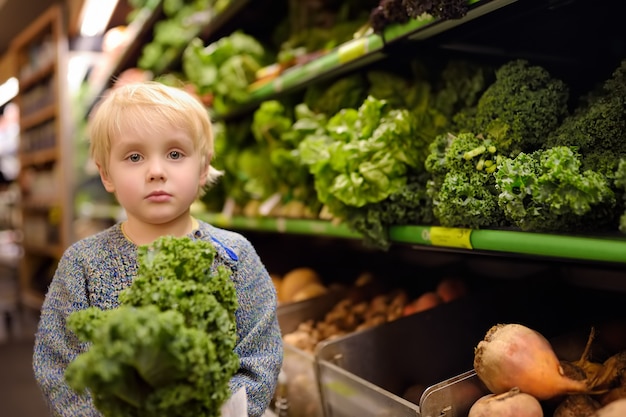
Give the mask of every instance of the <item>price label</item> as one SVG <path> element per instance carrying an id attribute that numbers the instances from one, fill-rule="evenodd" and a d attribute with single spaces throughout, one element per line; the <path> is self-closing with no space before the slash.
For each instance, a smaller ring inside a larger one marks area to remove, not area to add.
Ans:
<path id="1" fill-rule="evenodd" d="M 359 38 L 345 43 L 338 48 L 338 58 L 340 63 L 343 64 L 364 55 L 367 51 L 367 38 Z"/>
<path id="2" fill-rule="evenodd" d="M 438 227 L 435 226 L 430 228 L 430 239 L 433 246 L 450 247 L 468 249 L 473 249 L 471 243 L 471 229 Z"/>

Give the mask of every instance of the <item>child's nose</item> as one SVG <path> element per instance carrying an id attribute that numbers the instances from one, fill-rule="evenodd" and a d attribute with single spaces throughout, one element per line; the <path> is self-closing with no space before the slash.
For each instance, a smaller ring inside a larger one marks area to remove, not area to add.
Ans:
<path id="1" fill-rule="evenodd" d="M 161 180 L 165 179 L 165 172 L 162 165 L 159 161 L 152 161 L 149 166 L 148 175 L 148 180 L 150 181 Z"/>

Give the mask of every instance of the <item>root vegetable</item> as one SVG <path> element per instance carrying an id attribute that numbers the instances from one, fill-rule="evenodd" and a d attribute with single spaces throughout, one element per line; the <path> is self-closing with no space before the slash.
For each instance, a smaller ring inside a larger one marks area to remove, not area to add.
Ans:
<path id="1" fill-rule="evenodd" d="M 568 396 L 559 404 L 552 417 L 588 417 L 601 408 L 600 404 L 588 395 L 581 394 L 577 395 L 572 395 Z"/>
<path id="2" fill-rule="evenodd" d="M 620 399 L 609 404 L 605 406 L 598 410 L 593 414 L 589 417 L 622 417 L 626 416 L 626 399 Z"/>
<path id="3" fill-rule="evenodd" d="M 478 376 L 488 389 L 496 395 L 505 392 L 515 387 L 519 387 L 522 392 L 529 394 L 540 400 L 548 399 L 565 394 L 585 393 L 589 390 L 585 381 L 574 380 L 565 376 L 560 363 L 550 344 L 544 336 L 532 329 L 520 324 L 511 323 L 496 325 L 489 329 L 483 340 L 479 342 L 475 349 L 474 362 L 474 368 Z"/>
<path id="4" fill-rule="evenodd" d="M 469 411 L 468 417 L 543 417 L 543 411 L 540 403 L 536 398 L 528 394 L 521 392 L 516 387 L 511 390 L 500 394 L 488 394 L 478 399 L 472 406 Z"/>
<path id="5" fill-rule="evenodd" d="M 448 302 L 462 297 L 466 295 L 468 291 L 467 286 L 465 282 L 459 278 L 448 277 L 441 280 L 437 286 L 435 291 L 440 298 L 444 302 Z"/>
<path id="6" fill-rule="evenodd" d="M 293 296 L 299 291 L 311 283 L 321 283 L 322 281 L 318 273 L 313 269 L 306 267 L 299 267 L 291 270 L 283 276 L 281 286 L 279 292 L 282 298 L 282 301 L 289 302 L 293 301 Z"/>
<path id="7" fill-rule="evenodd" d="M 406 305 L 403 311 L 403 315 L 407 316 L 408 315 L 418 313 L 436 307 L 442 303 L 441 298 L 433 291 L 429 291 L 424 293 L 412 302 L 410 304 Z"/>

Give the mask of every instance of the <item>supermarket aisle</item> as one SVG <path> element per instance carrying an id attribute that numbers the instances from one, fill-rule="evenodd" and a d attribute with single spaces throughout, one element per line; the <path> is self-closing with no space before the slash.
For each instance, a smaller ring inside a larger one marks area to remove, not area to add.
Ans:
<path id="1" fill-rule="evenodd" d="M 0 344 L 0 416 L 5 417 L 50 417 L 33 377 L 31 364 L 32 356 L 33 338 L 36 320 L 32 319 L 26 320 L 21 329 L 21 334 L 10 338 Z"/>

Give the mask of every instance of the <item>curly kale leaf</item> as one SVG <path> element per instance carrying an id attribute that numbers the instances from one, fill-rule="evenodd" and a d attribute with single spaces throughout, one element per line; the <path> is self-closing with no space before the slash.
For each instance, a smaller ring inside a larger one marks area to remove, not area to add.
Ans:
<path id="1" fill-rule="evenodd" d="M 130 287 L 120 293 L 120 307 L 104 311 L 94 307 L 72 313 L 68 318 L 68 326 L 81 340 L 90 344 L 89 349 L 75 358 L 68 366 L 65 377 L 69 385 L 78 392 L 88 389 L 94 398 L 94 405 L 106 416 L 219 416 L 221 406 L 230 395 L 228 383 L 239 367 L 239 359 L 234 352 L 236 341 L 235 313 L 237 302 L 234 286 L 228 270 L 222 266 L 214 266 L 215 248 L 208 242 L 167 236 L 156 240 L 152 245 L 138 247 L 138 275 Z"/>
<path id="2" fill-rule="evenodd" d="M 410 20 L 407 10 L 403 3 L 403 0 L 380 0 L 379 5 L 372 10 L 369 17 L 369 22 L 375 33 L 383 33 L 386 27 L 392 24 L 400 23 L 405 23 Z"/>
<path id="3" fill-rule="evenodd" d="M 583 167 L 605 174 L 610 177 L 617 168 L 620 158 L 626 156 L 626 59 L 621 64 L 603 84 L 601 88 L 593 91 L 583 97 L 572 115 L 566 118 L 561 125 L 548 139 L 549 146 L 574 146 L 578 147 L 583 159 Z"/>
<path id="4" fill-rule="evenodd" d="M 378 249 L 387 250 L 391 244 L 389 233 L 389 226 L 412 224 L 432 224 L 433 218 L 432 201 L 427 192 L 426 185 L 427 177 L 426 173 L 408 175 L 406 186 L 399 191 L 390 195 L 387 199 L 375 204 L 369 204 L 358 210 L 351 210 L 347 213 L 344 220 L 350 229 L 360 233 L 363 237 L 363 242 L 366 246 Z"/>
<path id="5" fill-rule="evenodd" d="M 504 159 L 496 174 L 496 184 L 499 191 L 498 202 L 511 222 L 526 231 L 564 232 L 585 230 L 592 224 L 595 230 L 609 221 L 613 217 L 606 214 L 612 212 L 616 202 L 614 194 L 606 177 L 596 172 L 588 170 L 582 172 L 580 155 L 571 147 L 555 147 L 545 150 L 541 150 L 530 153 L 520 153 L 517 157 Z"/>
<path id="6" fill-rule="evenodd" d="M 530 65 L 526 60 L 514 60 L 500 67 L 496 72 L 496 80 L 486 90 L 479 99 L 474 117 L 464 117 L 464 112 L 455 122 L 460 130 L 483 134 L 493 139 L 500 152 L 514 156 L 521 151 L 530 152 L 544 147 L 548 135 L 558 127 L 568 112 L 569 89 L 564 82 L 553 77 L 542 67 Z"/>
<path id="7" fill-rule="evenodd" d="M 436 91 L 433 106 L 449 119 L 453 119 L 456 114 L 475 108 L 479 99 L 485 90 L 492 81 L 491 79 L 493 71 L 485 66 L 462 60 L 451 60 L 446 65 L 441 74 L 439 85 Z"/>
<path id="8" fill-rule="evenodd" d="M 425 166 L 432 178 L 427 183 L 428 195 L 432 198 L 433 212 L 435 217 L 441 225 L 449 227 L 466 227 L 476 229 L 486 227 L 503 225 L 504 216 L 498 205 L 494 174 L 500 157 L 493 143 L 471 133 L 463 133 L 456 136 L 450 134 L 439 136 L 430 146 L 431 153 L 427 157 Z"/>
<path id="9" fill-rule="evenodd" d="M 416 18 L 426 13 L 432 16 L 443 20 L 450 19 L 458 19 L 466 15 L 469 8 L 467 0 L 403 0 L 402 2 L 407 11 L 408 15 L 412 18 Z"/>

